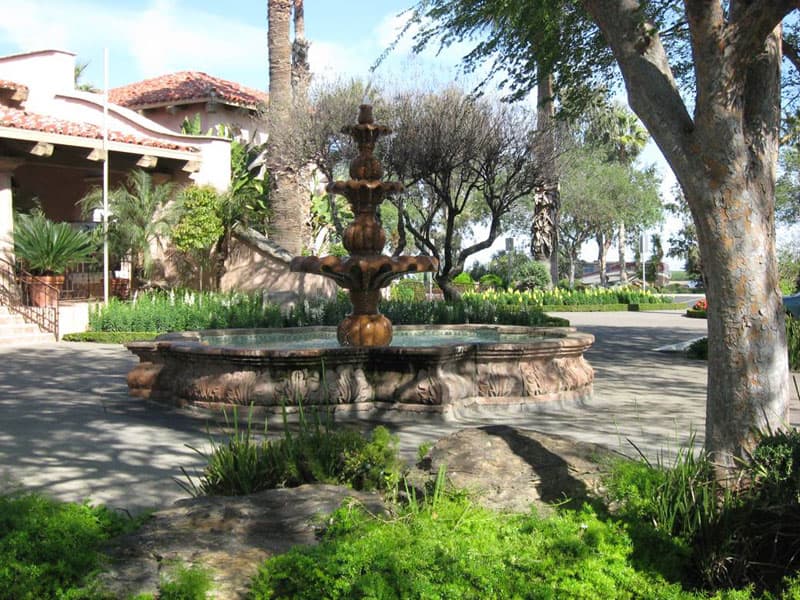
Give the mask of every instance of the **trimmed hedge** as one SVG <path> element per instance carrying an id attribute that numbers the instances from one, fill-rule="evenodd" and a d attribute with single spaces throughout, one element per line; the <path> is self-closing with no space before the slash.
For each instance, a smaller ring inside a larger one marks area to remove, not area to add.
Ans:
<path id="1" fill-rule="evenodd" d="M 541 308 L 546 312 L 619 312 L 628 310 L 628 304 L 623 304 L 616 303 L 612 304 L 587 304 L 565 305 L 545 305 Z"/>
<path id="2" fill-rule="evenodd" d="M 546 305 L 541 308 L 546 312 L 618 312 L 629 311 L 634 312 L 643 311 L 666 310 L 679 310 L 683 309 L 685 305 L 680 303 L 671 303 L 647 304 L 633 303 L 627 304 L 616 303 L 612 304 L 554 305 Z"/>
<path id="3" fill-rule="evenodd" d="M 703 310 L 696 310 L 691 308 L 686 310 L 686 316 L 690 318 L 707 319 L 707 311 Z"/>
<path id="4" fill-rule="evenodd" d="M 63 341 L 76 342 L 86 342 L 123 344 L 131 342 L 144 341 L 150 341 L 154 339 L 159 335 L 158 332 L 151 332 L 147 331 L 143 332 L 129 331 L 86 331 L 88 332 L 71 333 L 63 336 Z"/>
<path id="5" fill-rule="evenodd" d="M 643 304 L 637 303 L 632 303 L 628 305 L 628 310 L 633 312 L 644 311 L 667 310 L 682 310 L 686 306 L 682 303 L 671 303 L 652 304 L 652 303 Z"/>

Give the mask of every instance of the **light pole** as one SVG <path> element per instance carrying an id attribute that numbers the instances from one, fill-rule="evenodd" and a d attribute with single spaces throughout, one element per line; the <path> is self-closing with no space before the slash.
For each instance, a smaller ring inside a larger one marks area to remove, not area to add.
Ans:
<path id="1" fill-rule="evenodd" d="M 641 250 L 642 272 L 642 284 L 643 290 L 646 290 L 647 283 L 646 280 L 646 230 L 643 229 L 642 233 L 641 244 Z"/>

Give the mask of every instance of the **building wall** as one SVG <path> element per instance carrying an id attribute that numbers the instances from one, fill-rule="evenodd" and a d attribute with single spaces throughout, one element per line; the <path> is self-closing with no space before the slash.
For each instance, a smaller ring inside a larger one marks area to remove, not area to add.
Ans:
<path id="1" fill-rule="evenodd" d="M 224 125 L 231 128 L 234 138 L 247 142 L 251 140 L 255 131 L 254 142 L 258 144 L 265 143 L 267 138 L 265 131 L 265 125 L 249 110 L 218 103 L 214 112 L 208 112 L 208 102 L 198 102 L 173 106 L 144 109 L 141 114 L 170 130 L 179 132 L 185 119 L 193 120 L 196 114 L 200 114 L 201 120 L 201 131 L 216 133 L 217 125 Z"/>
<path id="2" fill-rule="evenodd" d="M 36 52 L 0 57 L 0 78 L 24 84 L 30 88 L 28 102 L 35 105 L 41 100 L 46 101 L 56 93 L 74 89 L 75 54 L 58 50 L 45 50 Z"/>
<path id="3" fill-rule="evenodd" d="M 297 297 L 308 296 L 334 297 L 338 288 L 333 281 L 318 275 L 294 273 L 290 272 L 287 263 L 257 251 L 247 243 L 237 240 L 225 265 L 225 272 L 221 282 L 221 290 L 261 291 L 267 294 L 279 294 L 294 293 Z"/>

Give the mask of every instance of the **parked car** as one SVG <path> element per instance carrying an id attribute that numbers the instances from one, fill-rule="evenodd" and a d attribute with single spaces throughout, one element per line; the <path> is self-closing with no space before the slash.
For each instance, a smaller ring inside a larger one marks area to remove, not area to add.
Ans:
<path id="1" fill-rule="evenodd" d="M 800 293 L 795 293 L 797 294 L 783 296 L 783 304 L 786 309 L 792 316 L 796 318 L 800 318 Z"/>

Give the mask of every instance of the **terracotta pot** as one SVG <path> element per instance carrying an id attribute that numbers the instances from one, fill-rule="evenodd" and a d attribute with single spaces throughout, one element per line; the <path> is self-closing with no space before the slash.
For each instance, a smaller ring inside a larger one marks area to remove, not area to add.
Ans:
<path id="1" fill-rule="evenodd" d="M 28 283 L 28 294 L 30 305 L 38 307 L 52 306 L 56 304 L 58 295 L 64 284 L 64 275 L 51 275 L 49 276 L 32 276 Z"/>

